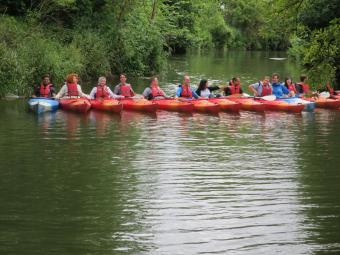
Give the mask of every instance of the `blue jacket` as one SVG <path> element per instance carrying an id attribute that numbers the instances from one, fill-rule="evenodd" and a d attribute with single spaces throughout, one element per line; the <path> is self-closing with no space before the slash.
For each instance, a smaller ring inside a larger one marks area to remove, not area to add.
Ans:
<path id="1" fill-rule="evenodd" d="M 285 95 L 289 94 L 289 91 L 283 84 L 279 83 L 273 83 L 272 86 L 272 94 L 279 98 L 284 96 Z"/>

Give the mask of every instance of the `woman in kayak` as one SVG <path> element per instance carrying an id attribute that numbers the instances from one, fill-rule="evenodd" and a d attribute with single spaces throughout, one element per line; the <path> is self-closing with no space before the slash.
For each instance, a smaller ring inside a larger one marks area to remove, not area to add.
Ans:
<path id="1" fill-rule="evenodd" d="M 113 93 L 117 95 L 120 95 L 127 98 L 132 97 L 133 97 L 136 95 L 132 88 L 131 84 L 126 83 L 127 79 L 125 74 L 123 73 L 121 74 L 120 75 L 120 83 L 114 88 L 114 92 Z"/>
<path id="2" fill-rule="evenodd" d="M 225 96 L 238 94 L 242 94 L 243 92 L 243 91 L 240 84 L 240 78 L 238 77 L 233 77 L 231 81 L 229 82 L 229 86 L 228 86 L 224 88 L 224 92 Z"/>
<path id="3" fill-rule="evenodd" d="M 55 90 L 54 86 L 50 81 L 50 76 L 46 74 L 47 75 L 42 76 L 42 80 L 39 86 L 34 86 L 34 91 L 32 95 L 32 97 L 46 97 L 51 98 L 55 96 Z"/>
<path id="4" fill-rule="evenodd" d="M 84 97 L 89 99 L 90 98 L 88 94 L 83 93 L 81 87 L 78 83 L 79 79 L 79 77 L 76 73 L 72 73 L 66 76 L 66 82 L 62 87 L 56 96 L 57 99 L 59 99 L 63 97 L 72 98 Z"/>
<path id="5" fill-rule="evenodd" d="M 176 97 L 193 98 L 193 97 L 197 99 L 199 97 L 195 91 L 190 87 L 190 77 L 187 75 L 185 75 L 183 81 L 182 80 L 182 84 L 179 85 L 176 90 Z"/>
<path id="6" fill-rule="evenodd" d="M 157 77 L 153 77 L 150 82 L 150 86 L 146 88 L 145 89 L 143 93 L 144 98 L 150 100 L 155 99 L 159 99 L 168 98 L 164 92 L 159 86 L 158 79 Z"/>
<path id="7" fill-rule="evenodd" d="M 92 89 L 90 93 L 90 98 L 92 99 L 96 99 L 100 98 L 104 99 L 111 98 L 121 98 L 122 96 L 115 95 L 111 90 L 106 84 L 106 77 L 99 77 L 97 86 Z"/>
<path id="8" fill-rule="evenodd" d="M 266 96 L 268 95 L 272 95 L 272 87 L 270 84 L 269 80 L 269 76 L 265 76 L 263 80 L 253 84 L 249 85 L 249 90 L 255 95 L 253 96 L 260 97 Z"/>
<path id="9" fill-rule="evenodd" d="M 285 80 L 284 84 L 286 88 L 290 91 L 294 92 L 295 95 L 297 91 L 296 92 L 296 88 L 290 77 L 286 77 L 288 78 L 285 78 Z"/>
<path id="10" fill-rule="evenodd" d="M 217 86 L 208 86 L 208 80 L 202 79 L 199 84 L 197 91 L 196 89 L 196 94 L 201 97 L 206 98 L 211 98 L 215 96 L 210 92 L 221 89 Z"/>
<path id="11" fill-rule="evenodd" d="M 290 97 L 295 95 L 294 91 L 289 91 L 283 84 L 279 82 L 279 75 L 276 73 L 275 72 L 272 76 L 272 94 L 276 96 L 278 98 L 286 97 Z"/>

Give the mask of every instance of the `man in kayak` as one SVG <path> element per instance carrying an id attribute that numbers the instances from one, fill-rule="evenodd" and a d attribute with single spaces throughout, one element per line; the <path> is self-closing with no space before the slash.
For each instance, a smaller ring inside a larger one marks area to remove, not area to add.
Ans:
<path id="1" fill-rule="evenodd" d="M 283 84 L 279 82 L 279 75 L 275 73 L 272 76 L 272 94 L 276 96 L 277 98 L 290 97 L 295 96 L 295 95 L 294 91 L 289 91 L 289 89 Z"/>
<path id="2" fill-rule="evenodd" d="M 133 97 L 136 95 L 131 86 L 131 84 L 126 83 L 127 79 L 125 74 L 124 73 L 120 74 L 120 82 L 119 84 L 115 86 L 113 94 L 120 95 L 127 98 L 132 97 Z"/>
<path id="3" fill-rule="evenodd" d="M 158 79 L 157 77 L 153 77 L 150 82 L 150 86 L 146 88 L 145 89 L 143 93 L 144 98 L 150 100 L 155 99 L 159 99 L 168 98 L 164 92 L 159 86 Z"/>
<path id="4" fill-rule="evenodd" d="M 187 75 L 185 75 L 183 81 L 182 80 L 182 84 L 179 85 L 176 90 L 176 97 L 193 98 L 193 97 L 197 99 L 199 97 L 195 91 L 190 87 L 190 77 Z"/>
<path id="5" fill-rule="evenodd" d="M 300 82 L 296 83 L 296 89 L 298 94 L 302 96 L 302 95 L 310 93 L 310 88 L 309 84 L 306 83 L 307 79 L 308 79 L 307 75 L 301 75 L 300 78 Z"/>
<path id="6" fill-rule="evenodd" d="M 104 99 L 111 98 L 121 98 L 122 96 L 115 95 L 111 90 L 106 84 L 106 77 L 99 77 L 97 86 L 92 89 L 89 96 L 90 96 L 91 99 L 96 99 L 100 98 Z"/>
<path id="7" fill-rule="evenodd" d="M 56 96 L 56 99 L 59 99 L 63 97 L 69 98 L 73 98 L 84 97 L 89 99 L 90 98 L 88 94 L 83 93 L 81 87 L 78 83 L 79 79 L 79 77 L 76 73 L 72 73 L 66 76 L 66 82 L 62 87 Z"/>
<path id="8" fill-rule="evenodd" d="M 54 86 L 50 81 L 50 76 L 46 74 L 47 75 L 42 76 L 42 80 L 39 86 L 34 85 L 34 91 L 32 95 L 32 97 L 46 97 L 51 98 L 55 96 L 55 90 Z"/>
<path id="9" fill-rule="evenodd" d="M 240 78 L 238 77 L 233 77 L 231 81 L 229 82 L 229 86 L 225 87 L 224 90 L 225 96 L 237 94 L 242 94 L 243 92 L 243 91 L 240 84 Z"/>
<path id="10" fill-rule="evenodd" d="M 269 95 L 272 95 L 272 87 L 270 84 L 269 80 L 269 76 L 265 76 L 263 80 L 253 84 L 249 85 L 249 90 L 253 93 L 255 97 L 261 97 Z"/>

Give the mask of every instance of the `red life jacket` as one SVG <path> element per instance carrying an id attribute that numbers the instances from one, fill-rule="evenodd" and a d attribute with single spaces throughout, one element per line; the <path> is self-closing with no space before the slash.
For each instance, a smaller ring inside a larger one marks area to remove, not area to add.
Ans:
<path id="1" fill-rule="evenodd" d="M 263 84 L 262 87 L 262 95 L 260 96 L 265 96 L 273 94 L 272 93 L 272 87 L 271 89 L 270 85 L 264 86 Z"/>
<path id="2" fill-rule="evenodd" d="M 181 97 L 185 97 L 192 98 L 192 92 L 190 88 L 190 86 L 182 85 L 182 91 L 180 95 Z"/>
<path id="3" fill-rule="evenodd" d="M 158 87 L 160 86 L 151 86 L 151 90 L 153 98 L 154 97 L 162 96 L 164 97 L 165 95 L 163 91 Z"/>
<path id="4" fill-rule="evenodd" d="M 120 85 L 120 95 L 124 96 L 125 97 L 130 97 L 134 96 L 133 92 L 131 90 L 131 86 L 130 84 L 126 84 L 124 85 Z"/>
<path id="5" fill-rule="evenodd" d="M 302 84 L 303 92 L 305 93 L 309 93 L 310 89 L 308 84 L 304 83 Z"/>
<path id="6" fill-rule="evenodd" d="M 240 86 L 232 85 L 230 86 L 229 87 L 231 95 L 232 94 L 240 94 Z"/>
<path id="7" fill-rule="evenodd" d="M 42 84 L 41 83 L 39 91 L 40 97 L 49 97 L 50 91 L 50 87 L 51 89 L 52 84 L 49 84 L 45 86 Z"/>
<path id="8" fill-rule="evenodd" d="M 294 84 L 289 84 L 291 85 L 287 85 L 289 86 L 287 87 L 289 91 L 292 91 L 296 93 L 297 92 L 295 87 Z"/>
<path id="9" fill-rule="evenodd" d="M 67 83 L 67 95 L 70 96 L 79 96 L 77 86 L 77 84 L 73 83 Z"/>
<path id="10" fill-rule="evenodd" d="M 96 94 L 96 98 L 109 98 L 110 95 L 108 91 L 107 92 L 107 88 L 106 86 L 102 87 L 104 86 L 99 86 L 98 84 Z"/>
<path id="11" fill-rule="evenodd" d="M 330 94 L 330 95 L 334 95 L 335 93 L 334 92 L 334 88 L 331 87 L 329 83 L 327 83 L 327 85 L 326 85 L 328 90 Z"/>

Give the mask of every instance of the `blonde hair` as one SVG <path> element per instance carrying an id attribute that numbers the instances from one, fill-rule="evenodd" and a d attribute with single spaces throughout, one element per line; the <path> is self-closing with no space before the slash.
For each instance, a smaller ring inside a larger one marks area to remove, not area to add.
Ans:
<path id="1" fill-rule="evenodd" d="M 98 78 L 98 84 L 100 84 L 104 79 L 106 82 L 106 77 L 102 76 Z"/>

